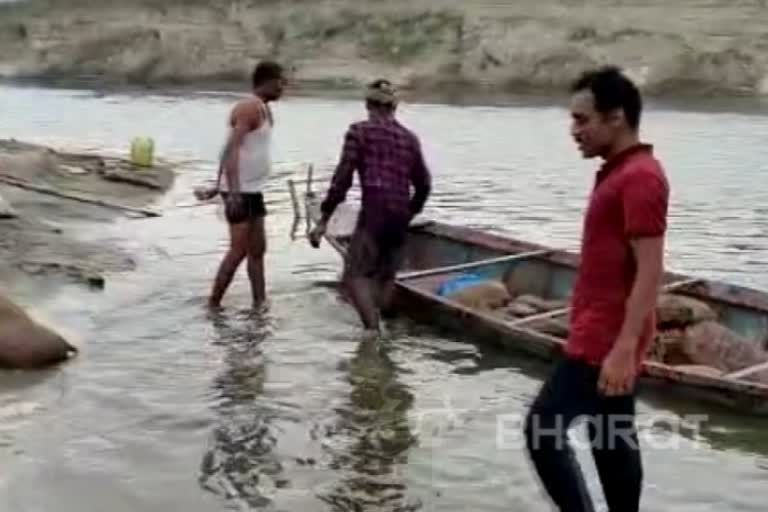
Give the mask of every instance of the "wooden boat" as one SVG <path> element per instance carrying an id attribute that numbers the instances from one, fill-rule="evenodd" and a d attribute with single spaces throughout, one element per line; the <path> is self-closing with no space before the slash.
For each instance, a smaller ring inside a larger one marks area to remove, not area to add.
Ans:
<path id="1" fill-rule="evenodd" d="M 395 301 L 398 311 L 416 320 L 471 333 L 471 339 L 478 343 L 487 342 L 549 360 L 560 358 L 565 339 L 542 327 L 546 319 L 567 318 L 567 307 L 512 320 L 488 310 L 468 307 L 438 292 L 441 284 L 468 271 L 487 279 L 500 279 L 511 271 L 522 277 L 523 291 L 550 301 L 559 300 L 566 304 L 576 273 L 578 254 L 512 238 L 504 237 L 465 227 L 419 219 L 412 223 L 407 239 L 405 260 L 398 276 Z M 722 405 L 737 411 L 768 416 L 768 385 L 744 379 L 752 374 L 768 369 L 768 363 L 756 364 L 725 375 L 705 374 L 688 366 L 667 364 L 648 359 L 643 363 L 642 382 L 680 393 L 686 397 Z M 666 290 L 704 302 L 718 313 L 718 322 L 743 338 L 768 350 L 768 294 L 733 284 L 668 272 L 662 280 Z M 356 219 L 357 209 L 348 202 L 340 205 L 329 224 L 325 239 L 344 257 Z M 305 213 L 309 222 L 319 219 L 319 197 L 313 192 L 311 175 L 304 196 Z M 294 195 L 296 184 L 291 184 Z"/>

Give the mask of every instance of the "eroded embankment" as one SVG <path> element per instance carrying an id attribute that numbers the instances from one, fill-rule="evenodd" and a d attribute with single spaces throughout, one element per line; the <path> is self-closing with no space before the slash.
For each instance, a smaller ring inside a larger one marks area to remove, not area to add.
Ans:
<path id="1" fill-rule="evenodd" d="M 763 95 L 768 93 L 768 10 L 763 0 L 686 0 L 672 3 L 656 0 L 630 5 L 618 0 L 605 0 L 586 3 L 564 0 L 503 2 L 442 0 L 418 1 L 245 1 L 220 2 L 139 0 L 117 2 L 85 0 L 31 0 L 20 6 L 0 9 L 0 75 L 7 77 L 89 78 L 103 83 L 148 85 L 203 84 L 214 82 L 243 83 L 252 64 L 263 57 L 276 57 L 293 66 L 296 82 L 329 86 L 355 85 L 383 74 L 414 90 L 427 91 L 452 87 L 499 92 L 546 91 L 561 89 L 586 67 L 609 62 L 623 65 L 650 94 L 732 94 Z"/>

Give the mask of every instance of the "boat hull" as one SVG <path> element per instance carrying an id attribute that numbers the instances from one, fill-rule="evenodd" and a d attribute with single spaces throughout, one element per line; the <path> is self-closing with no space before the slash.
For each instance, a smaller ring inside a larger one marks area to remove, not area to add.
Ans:
<path id="1" fill-rule="evenodd" d="M 396 310 L 413 319 L 461 333 L 465 341 L 491 344 L 503 349 L 531 355 L 547 361 L 555 361 L 563 356 L 564 340 L 528 326 L 518 326 L 486 311 L 466 307 L 437 293 L 435 284 L 459 273 L 441 268 L 481 262 L 472 270 L 488 277 L 499 276 L 513 265 L 527 265 L 531 272 L 540 272 L 542 283 L 546 282 L 546 296 L 555 299 L 567 299 L 574 281 L 579 260 L 578 254 L 508 237 L 496 235 L 470 228 L 435 222 L 421 222 L 411 226 L 406 245 L 406 256 L 398 278 L 395 299 Z M 768 385 L 742 380 L 697 374 L 648 359 L 643 366 L 640 384 L 672 390 L 687 398 L 699 400 L 747 413 L 768 416 Z M 768 339 L 768 295 L 759 291 L 712 280 L 696 279 L 679 273 L 667 272 L 663 279 L 664 284 L 684 282 L 676 291 L 717 306 L 724 323 L 744 336 L 762 344 Z M 325 238 L 343 257 L 354 226 L 356 209 L 347 205 L 335 213 Z M 317 199 L 312 193 L 305 197 L 307 215 L 315 221 L 319 218 Z M 545 252 L 546 253 L 516 261 L 503 261 L 504 257 Z M 407 278 L 416 272 L 435 269 L 435 273 L 423 277 Z M 495 258 L 503 260 L 495 263 L 481 263 Z"/>

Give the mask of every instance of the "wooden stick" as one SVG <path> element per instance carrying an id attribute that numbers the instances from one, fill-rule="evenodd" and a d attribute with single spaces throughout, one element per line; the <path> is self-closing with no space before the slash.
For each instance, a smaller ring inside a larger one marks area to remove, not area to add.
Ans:
<path id="1" fill-rule="evenodd" d="M 730 379 L 740 379 L 746 376 L 757 372 L 763 370 L 768 370 L 768 361 L 754 365 L 731 373 L 723 375 L 723 378 Z"/>
<path id="2" fill-rule="evenodd" d="M 310 167 L 310 171 L 308 173 L 308 178 L 299 179 L 293 180 L 298 184 L 309 184 L 309 189 L 315 183 L 325 183 L 333 181 L 331 177 L 325 178 L 316 178 L 312 177 L 312 172 L 314 168 Z"/>
<path id="3" fill-rule="evenodd" d="M 296 188 L 293 179 L 288 179 L 288 184 L 292 205 L 295 219 L 299 219 L 301 216 L 298 198 L 296 192 Z"/>
<path id="4" fill-rule="evenodd" d="M 309 194 L 312 192 L 313 176 L 314 168 L 311 162 L 308 166 L 308 172 L 306 182 L 306 193 Z"/>
<path id="5" fill-rule="evenodd" d="M 48 187 L 34 185 L 24 180 L 14 177 L 0 174 L 0 182 L 23 189 L 34 191 L 39 193 L 76 201 L 124 211 L 139 214 L 148 217 L 160 217 L 160 213 L 152 210 L 136 208 L 78 195 L 60 192 Z"/>
<path id="6" fill-rule="evenodd" d="M 474 268 L 499 263 L 508 262 L 530 258 L 550 253 L 555 249 L 546 249 L 526 252 L 509 255 L 466 263 L 409 272 L 404 273 L 397 277 L 398 281 L 430 276 L 438 274 Z"/>
<path id="7" fill-rule="evenodd" d="M 561 315 L 569 312 L 571 308 L 569 305 L 569 307 L 561 308 L 528 316 L 505 324 L 510 327 L 514 327 L 538 320 L 545 319 Z M 680 287 L 701 281 L 701 278 L 692 278 L 668 284 L 662 287 L 662 292 L 667 292 Z"/>

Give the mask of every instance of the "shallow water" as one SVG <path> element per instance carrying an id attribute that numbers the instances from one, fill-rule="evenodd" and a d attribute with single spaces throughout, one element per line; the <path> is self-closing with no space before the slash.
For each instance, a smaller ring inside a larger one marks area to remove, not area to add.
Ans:
<path id="1" fill-rule="evenodd" d="M 499 510 L 542 511 L 548 509 L 520 444 L 516 422 L 546 374 L 545 365 L 478 347 L 462 334 L 445 334 L 403 319 L 393 322 L 383 355 L 365 350 L 354 313 L 327 283 L 337 278 L 339 258 L 327 247 L 312 251 L 303 239 L 291 240 L 292 212 L 285 180 L 303 177 L 303 162 L 333 163 L 346 124 L 362 115 L 359 103 L 291 97 L 276 106 L 276 159 L 281 162 L 268 191 L 268 289 L 272 302 L 268 312 L 250 313 L 244 268 L 225 299 L 226 311 L 211 317 L 202 305 L 227 237 L 217 206 L 181 208 L 192 201 L 191 187 L 213 176 L 230 96 L 93 95 L 88 92 L 0 87 L 0 136 L 85 148 L 127 149 L 131 136 L 153 135 L 161 157 L 184 161 L 175 189 L 161 202 L 165 217 L 85 226 L 82 236 L 116 243 L 133 252 L 139 266 L 135 272 L 107 275 L 107 289 L 97 293 L 76 287 L 47 288 L 44 282 L 14 290 L 15 296 L 78 337 L 84 352 L 68 366 L 38 374 L 0 373 L 0 511 L 297 510 Z M 428 213 L 441 219 L 574 249 L 594 163 L 581 161 L 567 136 L 568 120 L 564 110 L 536 106 L 508 108 L 405 104 L 401 117 L 420 133 L 436 182 Z M 768 289 L 767 221 L 768 118 L 738 113 L 705 113 L 653 110 L 646 113 L 645 134 L 665 163 L 673 186 L 668 261 L 673 269 Z M 768 468 L 768 423 L 651 393 L 640 402 L 646 477 L 644 510 L 763 510 Z M 688 413 L 709 415 L 696 440 L 681 421 Z M 593 492 L 600 493 L 590 459 L 581 451 Z"/>

